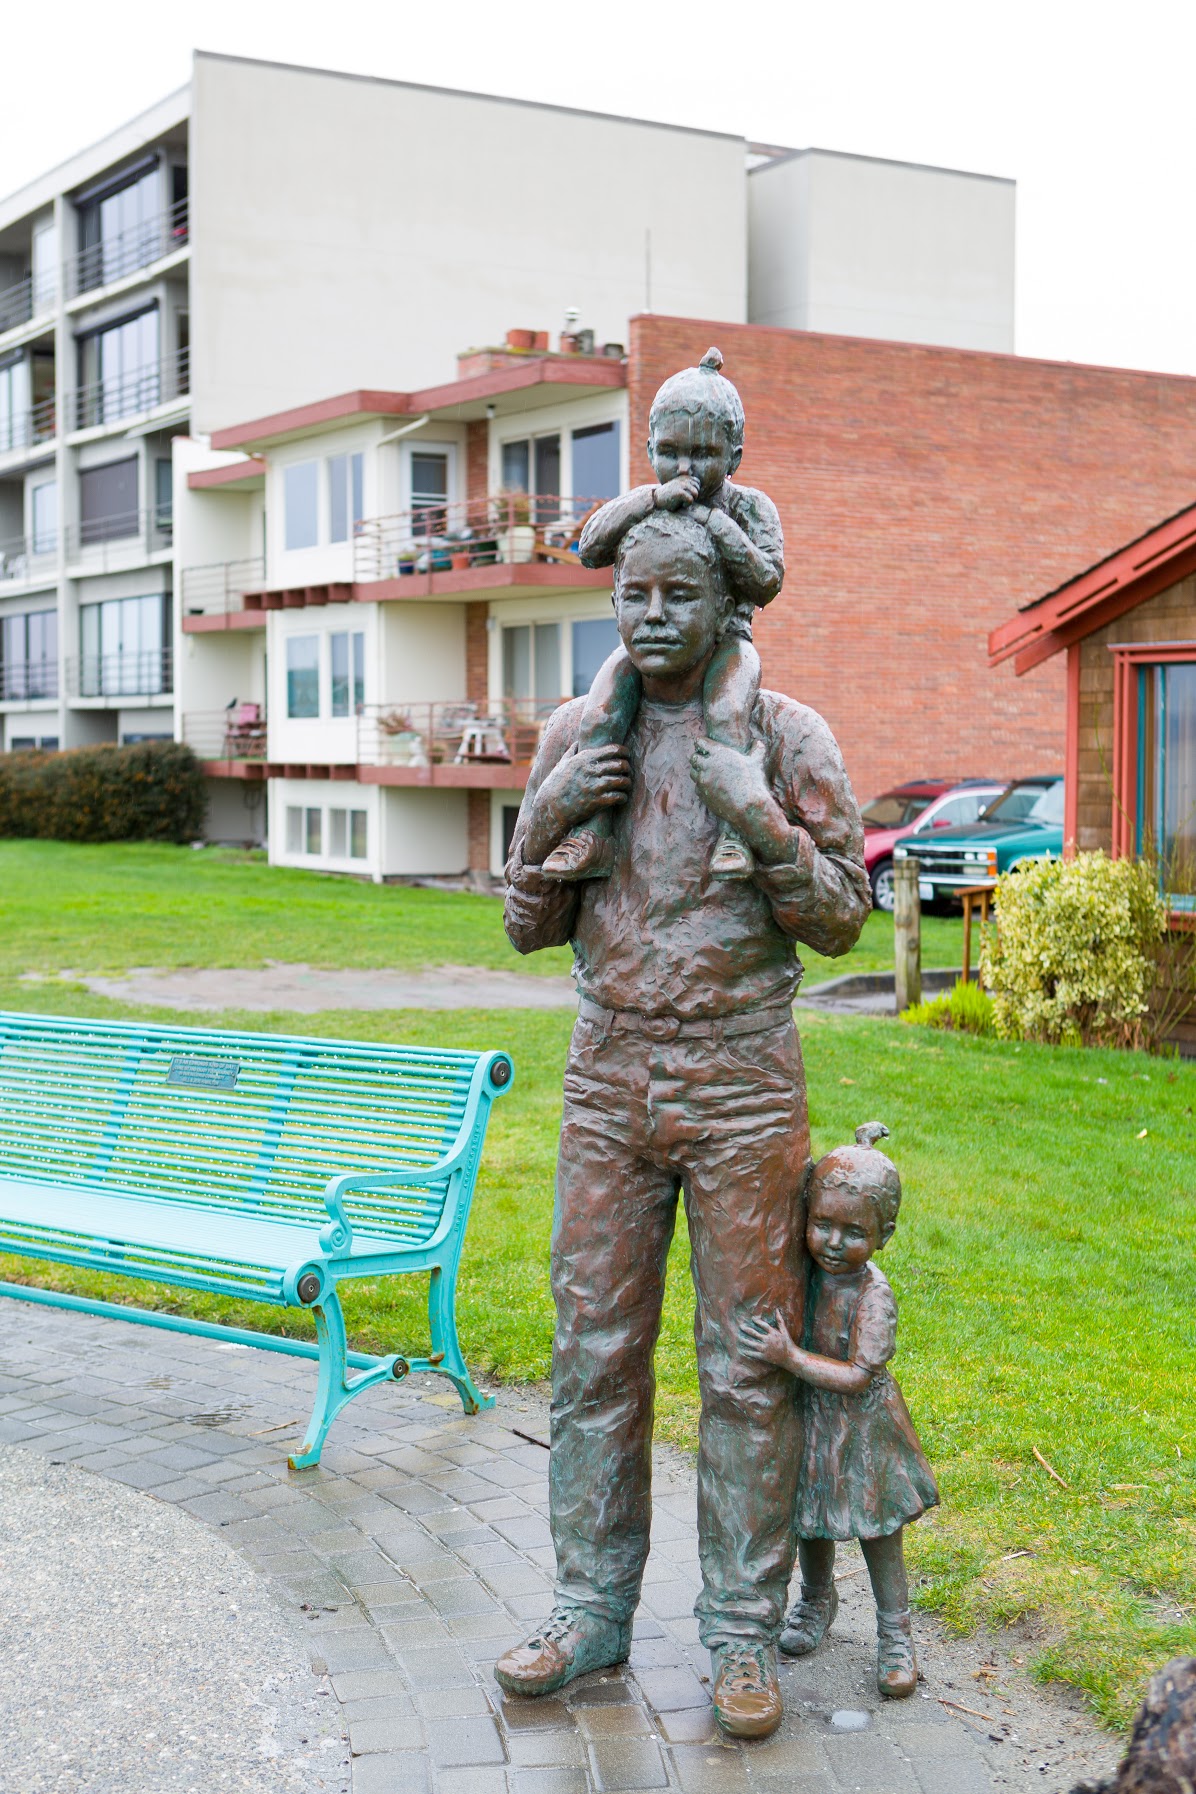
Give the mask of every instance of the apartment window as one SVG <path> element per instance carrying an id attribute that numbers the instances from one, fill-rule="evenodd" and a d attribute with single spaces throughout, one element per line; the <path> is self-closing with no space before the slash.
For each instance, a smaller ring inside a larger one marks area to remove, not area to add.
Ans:
<path id="1" fill-rule="evenodd" d="M 154 464 L 155 527 L 161 532 L 169 532 L 172 527 L 173 505 L 173 472 L 171 459 L 157 458 Z"/>
<path id="2" fill-rule="evenodd" d="M 1158 853 L 1165 892 L 1176 908 L 1196 908 L 1196 665 L 1195 661 L 1141 667 L 1139 674 L 1140 749 L 1138 807 L 1139 851 L 1153 845 Z"/>
<path id="3" fill-rule="evenodd" d="M 360 452 L 329 457 L 327 461 L 329 496 L 330 542 L 342 542 L 351 539 L 363 517 L 363 478 L 364 456 Z"/>
<path id="4" fill-rule="evenodd" d="M 291 854 L 300 854 L 303 850 L 303 808 L 296 806 L 288 806 L 286 810 L 286 851 Z"/>
<path id="5" fill-rule="evenodd" d="M 411 453 L 411 508 L 413 515 L 413 535 L 420 536 L 442 534 L 447 529 L 449 490 L 449 455 L 445 452 L 419 452 Z"/>
<path id="6" fill-rule="evenodd" d="M 303 834 L 304 852 L 309 855 L 319 856 L 322 852 L 322 810 L 317 807 L 306 807 L 304 813 L 304 830 Z"/>
<path id="7" fill-rule="evenodd" d="M 77 427 L 84 428 L 117 420 L 157 406 L 163 397 L 159 350 L 159 312 L 154 306 L 79 339 L 79 382 Z"/>
<path id="8" fill-rule="evenodd" d="M 319 463 L 315 460 L 288 465 L 284 470 L 284 537 L 286 550 L 300 550 L 316 546 L 319 539 Z"/>
<path id="9" fill-rule="evenodd" d="M 575 507 L 579 515 L 594 501 L 615 496 L 620 489 L 620 429 L 617 421 L 572 431 L 572 489 L 577 502 Z"/>
<path id="10" fill-rule="evenodd" d="M 364 632 L 333 632 L 330 637 L 331 691 L 331 715 L 335 718 L 356 715 L 365 700 L 364 661 Z"/>
<path id="11" fill-rule="evenodd" d="M 561 653 L 560 624 L 550 623 L 507 627 L 502 630 L 503 686 L 504 697 L 515 700 L 532 700 L 554 706 L 561 698 Z"/>
<path id="12" fill-rule="evenodd" d="M 134 456 L 97 467 L 82 470 L 79 475 L 80 540 L 85 545 L 136 535 L 139 527 L 138 498 L 138 459 Z"/>
<path id="13" fill-rule="evenodd" d="M 109 696 L 154 696 L 170 691 L 170 653 L 166 643 L 166 599 L 163 593 L 83 605 L 80 609 L 80 695 L 86 697 Z"/>
<path id="14" fill-rule="evenodd" d="M 121 182 L 82 200 L 79 206 L 79 226 L 78 289 L 84 291 L 114 281 L 150 263 L 164 252 L 161 218 L 161 188 L 157 160 L 129 171 Z"/>
<path id="15" fill-rule="evenodd" d="M 364 810 L 332 808 L 328 811 L 328 857 L 335 859 L 363 859 L 367 857 L 367 814 Z"/>
<path id="16" fill-rule="evenodd" d="M 32 487 L 30 491 L 30 548 L 34 555 L 53 554 L 57 548 L 58 522 L 58 495 L 57 482 L 52 480 Z"/>
<path id="17" fill-rule="evenodd" d="M 501 446 L 502 489 L 527 492 L 537 497 L 531 508 L 531 521 L 538 523 L 556 522 L 561 512 L 557 497 L 561 489 L 561 439 L 558 433 L 507 442 Z"/>
<path id="18" fill-rule="evenodd" d="M 314 718 L 319 716 L 320 636 L 314 634 L 290 636 L 286 641 L 287 714 L 288 718 Z"/>
<path id="19" fill-rule="evenodd" d="M 572 626 L 572 695 L 576 697 L 585 696 L 589 691 L 599 668 L 620 643 L 617 627 L 612 617 L 574 622 Z"/>
<path id="20" fill-rule="evenodd" d="M 508 862 L 512 848 L 519 815 L 519 805 L 502 805 L 502 853 L 504 865 Z"/>
<path id="21" fill-rule="evenodd" d="M 29 364 L 23 354 L 0 364 L 0 453 L 26 445 L 29 440 L 29 411 L 30 407 Z"/>
<path id="22" fill-rule="evenodd" d="M 44 307 L 53 304 L 57 292 L 58 232 L 52 220 L 33 228 L 32 240 L 31 277 L 33 310 L 35 314 Z"/>
<path id="23" fill-rule="evenodd" d="M 58 638 L 56 609 L 43 610 L 6 616 L 0 625 L 0 691 L 5 699 L 57 698 L 58 692 Z"/>

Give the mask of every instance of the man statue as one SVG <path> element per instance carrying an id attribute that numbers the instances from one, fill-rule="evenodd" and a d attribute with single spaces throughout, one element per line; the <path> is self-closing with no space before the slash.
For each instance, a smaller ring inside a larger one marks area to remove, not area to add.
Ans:
<path id="1" fill-rule="evenodd" d="M 545 1695 L 585 1673 L 625 1661 L 649 1543 L 653 1362 L 678 1196 L 684 1186 L 696 1299 L 695 1333 L 701 1395 L 698 1517 L 703 1588 L 695 1611 L 712 1658 L 715 1716 L 732 1736 L 767 1736 L 782 1719 L 774 1651 L 793 1564 L 799 1421 L 790 1377 L 740 1349 L 739 1322 L 778 1311 L 800 1338 L 805 1280 L 804 1220 L 799 1192 L 809 1149 L 804 1077 L 791 1006 L 801 973 L 794 942 L 837 956 L 853 946 L 870 906 L 859 813 L 835 742 L 822 718 L 791 698 L 765 690 L 754 699 L 749 753 L 708 738 L 703 721 L 703 678 L 734 616 L 735 598 L 707 515 L 654 508 L 622 537 L 615 562 L 614 601 L 620 639 L 643 684 L 638 711 L 625 743 L 579 747 L 580 700 L 559 707 L 547 725 L 523 801 L 508 868 L 506 931 L 519 952 L 572 941 L 581 1001 L 566 1070 L 551 1263 L 555 1310 L 550 1484 L 558 1583 L 551 1618 L 496 1663 L 495 1677 L 508 1693 Z M 547 876 L 542 864 L 575 824 L 603 809 L 613 811 L 611 876 L 576 884 Z M 724 826 L 733 828 L 755 858 L 750 878 L 718 878 L 710 860 Z"/>

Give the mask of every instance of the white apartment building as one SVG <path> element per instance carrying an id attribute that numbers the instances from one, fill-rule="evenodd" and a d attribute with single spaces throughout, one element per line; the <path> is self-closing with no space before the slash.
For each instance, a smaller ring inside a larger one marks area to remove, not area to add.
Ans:
<path id="1" fill-rule="evenodd" d="M 430 88 L 197 53 L 189 86 L 0 204 L 0 744 L 7 750 L 185 735 L 213 766 L 212 834 L 270 841 L 274 858 L 389 876 L 500 864 L 537 706 L 582 689 L 611 638 L 609 583 L 577 566 L 569 530 L 585 506 L 629 479 L 623 344 L 639 311 L 1009 349 L 1013 345 L 1013 185 L 985 177 L 752 145 L 735 136 Z M 658 178 L 660 166 L 682 163 L 718 233 L 706 232 Z M 457 359 L 465 344 L 496 342 L 515 320 L 536 325 L 515 353 Z M 567 355 L 547 355 L 543 325 L 565 326 Z M 878 210 L 891 227 L 874 243 Z"/>

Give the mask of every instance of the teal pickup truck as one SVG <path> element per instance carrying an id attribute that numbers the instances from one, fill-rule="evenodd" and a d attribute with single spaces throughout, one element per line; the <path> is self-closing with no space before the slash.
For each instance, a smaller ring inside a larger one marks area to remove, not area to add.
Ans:
<path id="1" fill-rule="evenodd" d="M 998 876 L 1021 860 L 1061 857 L 1063 848 L 1064 782 L 1060 776 L 1045 776 L 1019 780 L 993 801 L 975 824 L 897 844 L 893 850 L 895 862 L 914 855 L 919 863 L 919 889 L 923 903 L 954 900 L 962 889 L 994 885 Z"/>

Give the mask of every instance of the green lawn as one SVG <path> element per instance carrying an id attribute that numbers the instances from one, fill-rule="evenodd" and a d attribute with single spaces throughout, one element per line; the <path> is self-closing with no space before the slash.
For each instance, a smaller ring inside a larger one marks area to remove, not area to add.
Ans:
<path id="1" fill-rule="evenodd" d="M 1149 1672 L 1174 1655 L 1196 1653 L 1196 1346 L 1192 1322 L 1196 1068 L 1135 1055 L 1000 1045 L 865 1019 L 802 1015 L 816 1151 L 842 1141 L 866 1118 L 888 1122 L 906 1193 L 900 1228 L 883 1261 L 902 1305 L 898 1375 L 941 1483 L 944 1506 L 910 1531 L 909 1552 L 921 1602 L 961 1629 L 1028 1618 L 1027 1654 L 1040 1674 L 1078 1686 L 1106 1721 L 1124 1723 Z M 508 965 L 488 900 L 332 883 L 157 849 L 43 849 L 0 846 L 7 921 L 2 1000 L 13 1006 L 131 1017 L 140 1012 L 67 983 L 35 988 L 15 982 L 17 967 L 252 962 L 257 955 L 355 965 L 446 960 Z M 459 1311 L 466 1351 L 476 1369 L 512 1379 L 545 1377 L 552 1331 L 547 1262 L 553 1156 L 569 1017 L 559 1011 L 226 1016 L 228 1025 L 510 1049 L 519 1069 L 513 1094 L 496 1106 L 466 1256 Z M 697 1410 L 692 1354 L 692 1299 L 681 1241 L 676 1244 L 657 1365 L 662 1432 L 692 1446 Z M 346 1306 L 355 1340 L 369 1348 L 419 1350 L 427 1334 L 418 1289 L 410 1281 L 358 1287 Z M 302 1317 L 197 1299 L 195 1309 L 265 1325 L 303 1327 Z M 7 1262 L 0 1274 L 57 1281 L 49 1267 Z M 225 925 L 249 912 L 250 927 L 233 942 Z M 1068 1486 L 1055 1482 L 1034 1456 L 1036 1447 Z M 162 1289 L 153 1298 L 177 1308 L 181 1293 Z M 282 893 L 283 913 L 271 915 L 271 888 Z M 24 885 L 42 867 L 41 891 Z"/>
<path id="2" fill-rule="evenodd" d="M 71 968 L 94 973 L 136 966 L 258 966 L 271 959 L 330 967 L 411 967 L 452 964 L 561 975 L 569 972 L 570 954 L 563 948 L 520 959 L 504 937 L 498 898 L 385 885 L 268 866 L 263 855 L 222 849 L 195 850 L 160 844 L 84 846 L 44 841 L 1 841 L 0 872 L 4 925 L 0 948 L 0 973 Z M 879 914 L 870 917 L 861 942 L 847 960 L 833 961 L 803 951 L 809 984 L 844 972 L 892 968 L 892 919 Z M 923 957 L 927 967 L 961 964 L 962 924 L 958 919 L 927 917 Z"/>

